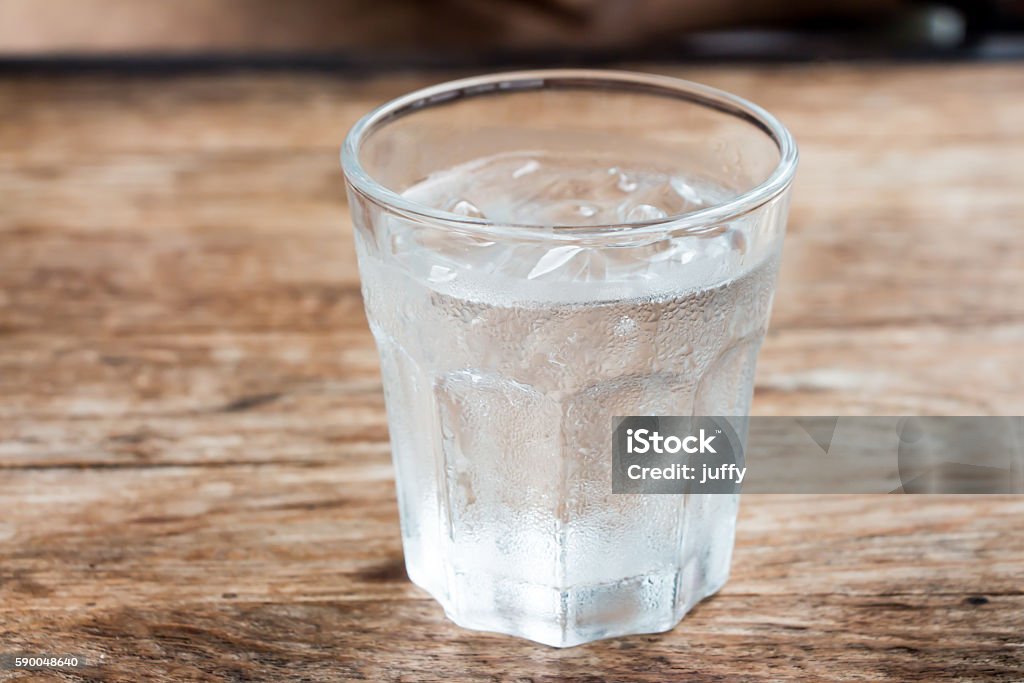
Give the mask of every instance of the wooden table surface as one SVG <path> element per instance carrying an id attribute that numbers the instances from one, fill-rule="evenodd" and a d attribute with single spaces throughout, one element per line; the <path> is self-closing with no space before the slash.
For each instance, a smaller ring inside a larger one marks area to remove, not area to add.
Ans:
<path id="1" fill-rule="evenodd" d="M 7 75 L 0 78 L 0 652 L 79 653 L 91 666 L 69 674 L 0 672 L 0 679 L 120 681 L 553 680 L 1024 680 L 1024 497 L 745 496 L 730 583 L 671 632 L 557 650 L 502 636 L 464 631 L 447 622 L 438 606 L 405 578 L 377 361 L 361 304 L 337 149 L 348 127 L 373 104 L 453 73 L 369 78 L 281 72 L 183 76 Z M 1024 67 L 1008 64 L 658 69 L 735 91 L 778 113 L 803 149 L 772 329 L 761 355 L 754 405 L 758 414 L 1024 414 Z"/>

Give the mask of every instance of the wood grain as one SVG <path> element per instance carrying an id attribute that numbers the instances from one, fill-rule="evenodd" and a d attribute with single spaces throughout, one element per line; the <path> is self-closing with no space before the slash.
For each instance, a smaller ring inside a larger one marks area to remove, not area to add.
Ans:
<path id="1" fill-rule="evenodd" d="M 394 95 L 455 74 L 402 75 L 362 81 L 321 74 L 229 74 L 190 77 L 10 76 L 0 82 L 0 625 L 0 652 L 79 652 L 94 662 L 86 670 L 57 674 L 0 673 L 0 680 L 311 680 L 643 680 L 1024 680 L 1024 500 L 1012 497 L 747 496 L 743 501 L 731 582 L 669 634 L 625 638 L 562 651 L 456 628 L 404 574 L 376 355 L 363 313 L 336 149 L 348 127 L 370 107 Z M 973 65 L 662 69 L 746 95 L 780 115 L 801 143 L 802 159 L 772 326 L 759 366 L 754 409 L 761 414 L 1024 414 L 1024 193 L 1024 70 L 1013 64 Z"/>

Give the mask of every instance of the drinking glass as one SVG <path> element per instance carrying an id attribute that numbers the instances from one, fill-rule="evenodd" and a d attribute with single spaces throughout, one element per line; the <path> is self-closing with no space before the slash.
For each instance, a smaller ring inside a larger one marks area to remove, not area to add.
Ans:
<path id="1" fill-rule="evenodd" d="M 789 132 L 770 114 L 744 99 L 701 85 L 657 75 L 585 70 L 553 70 L 501 74 L 456 81 L 410 93 L 369 112 L 349 133 L 342 151 L 367 317 L 379 351 L 408 575 L 439 602 L 455 623 L 564 647 L 613 636 L 669 630 L 700 600 L 718 590 L 728 578 L 738 501 L 735 495 L 694 494 L 664 495 L 612 494 L 612 417 L 631 415 L 748 415 L 757 354 L 768 323 L 797 151 Z"/>

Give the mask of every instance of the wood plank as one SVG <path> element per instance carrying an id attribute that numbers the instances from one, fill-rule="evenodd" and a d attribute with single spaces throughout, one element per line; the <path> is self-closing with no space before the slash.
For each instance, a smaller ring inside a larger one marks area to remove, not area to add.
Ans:
<path id="1" fill-rule="evenodd" d="M 19 154 L 51 156 L 69 150 L 179 150 L 336 148 L 350 126 L 373 106 L 413 89 L 473 73 L 450 71 L 426 75 L 400 74 L 374 79 L 318 74 L 230 74 L 221 76 L 111 77 L 27 77 L 7 79 L 0 95 L 0 108 L 6 124 L 0 131 L 0 150 L 19 150 Z M 1015 63 L 910 65 L 826 64 L 731 68 L 634 66 L 638 69 L 687 78 L 735 92 L 778 114 L 800 140 L 869 140 L 880 136 L 897 142 L 923 138 L 933 144 L 964 137 L 1003 141 L 1020 138 L 1024 102 L 1007 94 L 1024 90 L 1024 75 Z"/>
<path id="2" fill-rule="evenodd" d="M 559 652 L 513 639 L 466 633 L 446 621 L 439 607 L 404 578 L 390 472 L 383 455 L 363 461 L 325 467 L 249 466 L 9 472 L 0 482 L 0 497 L 17 496 L 21 501 L 0 526 L 0 630 L 8 647 L 80 652 L 97 660 L 103 654 L 103 680 L 143 669 L 172 681 L 177 665 L 226 675 L 221 668 L 238 659 L 273 677 L 259 653 L 276 652 L 281 667 L 301 667 L 315 680 L 361 675 L 373 680 L 429 680 L 438 658 L 495 656 L 505 676 L 533 674 L 560 664 L 563 677 L 597 664 L 602 677 L 653 680 L 688 673 L 716 680 L 738 676 L 769 681 L 785 675 L 828 676 L 834 659 L 879 681 L 932 673 L 974 680 L 1009 680 L 1024 667 L 1018 619 L 1024 604 L 1019 571 L 1024 558 L 1024 540 L 1016 532 L 1024 501 L 1013 497 L 747 496 L 743 503 L 732 580 L 718 597 L 702 605 L 670 634 L 631 638 Z"/>
<path id="3" fill-rule="evenodd" d="M 480 680 L 549 682 L 626 680 L 639 682 L 688 681 L 870 680 L 875 681 L 944 680 L 983 682 L 1021 680 L 1018 614 L 1024 605 L 1020 596 L 995 597 L 980 605 L 981 596 L 904 597 L 884 599 L 857 596 L 755 597 L 721 595 L 697 607 L 674 633 L 650 636 L 634 636 L 560 651 L 482 632 L 470 635 L 448 623 L 439 607 L 430 601 L 261 603 L 238 600 L 212 604 L 183 601 L 70 612 L 32 612 L 19 618 L 12 646 L 32 652 L 43 646 L 80 652 L 97 664 L 82 672 L 103 681 L 135 681 L 142 670 L 152 682 L 189 680 L 418 681 Z"/>
<path id="4" fill-rule="evenodd" d="M 75 339 L 54 335 L 14 336 L 0 348 L 0 467 L 88 465 L 253 462 L 330 463 L 350 452 L 387 452 L 387 431 L 376 355 L 368 330 L 323 333 L 177 334 Z M 848 330 L 787 330 L 771 332 L 760 359 L 754 406 L 757 414 L 1019 414 L 1024 412 L 1024 365 L 1018 362 L 1024 339 L 1024 325 L 976 327 L 888 326 Z M 890 359 L 885 369 L 878 366 L 878 357 Z"/>
<path id="5" fill-rule="evenodd" d="M 222 592 L 233 592 L 253 600 L 283 601 L 302 600 L 428 599 L 403 578 L 395 497 L 387 453 L 348 453 L 327 464 L 241 464 L 80 469 L 76 468 L 6 470 L 0 480 L 0 499 L 21 501 L 6 512 L 0 530 L 0 556 L 6 581 L 0 588 L 0 611 L 21 611 L 21 598 L 31 598 L 31 609 L 66 609 L 91 603 L 105 606 L 159 600 L 218 600 Z M 1021 594 L 1020 569 L 1024 562 L 1024 539 L 1016 531 L 1024 503 L 1021 497 L 780 495 L 748 495 L 743 502 L 731 580 L 724 593 L 760 595 Z M 374 571 L 395 564 L 388 581 L 377 580 Z"/>
<path id="6" fill-rule="evenodd" d="M 320 332 L 364 326 L 352 237 L 340 221 L 328 231 L 268 234 L 242 228 L 166 234 L 145 239 L 126 230 L 98 236 L 47 233 L 32 228 L 4 235 L 0 262 L 0 329 L 9 334 L 49 332 L 78 335 L 222 332 Z M 881 220 L 869 213 L 840 223 L 819 222 L 797 218 L 787 239 L 772 325 L 776 329 L 931 325 L 964 326 L 1002 325 L 1024 320 L 1024 249 L 1009 217 L 980 213 L 966 234 L 963 223 L 906 212 Z"/>

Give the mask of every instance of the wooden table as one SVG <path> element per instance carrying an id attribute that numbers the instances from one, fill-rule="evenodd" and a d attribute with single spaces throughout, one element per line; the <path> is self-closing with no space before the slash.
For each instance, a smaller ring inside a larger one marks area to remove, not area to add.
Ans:
<path id="1" fill-rule="evenodd" d="M 68 675 L 34 674 L 31 680 L 163 681 L 182 680 L 511 680 L 1024 680 L 1024 497 L 747 496 L 743 502 L 731 582 L 669 634 L 618 639 L 560 651 L 501 636 L 459 630 L 404 574 L 378 367 L 362 308 L 336 149 L 348 127 L 373 104 L 450 74 L 353 79 L 325 74 L 278 73 L 174 76 L 6 75 L 0 86 L 0 652 L 80 653 L 92 664 Z M 759 414 L 1024 414 L 1024 70 L 1018 64 L 660 69 L 742 93 L 780 115 L 801 143 L 802 157 L 772 329 L 759 366 L 755 404 Z"/>

